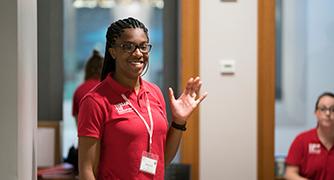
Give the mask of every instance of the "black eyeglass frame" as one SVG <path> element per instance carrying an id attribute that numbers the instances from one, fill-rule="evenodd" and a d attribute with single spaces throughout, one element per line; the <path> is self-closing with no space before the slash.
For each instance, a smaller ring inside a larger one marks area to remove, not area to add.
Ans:
<path id="1" fill-rule="evenodd" d="M 334 107 L 328 107 L 330 108 L 324 107 L 317 107 L 317 111 L 318 110 L 322 113 L 327 113 L 327 110 L 330 114 L 334 114 Z"/>
<path id="2" fill-rule="evenodd" d="M 152 44 L 146 43 L 141 44 L 137 45 L 139 44 L 129 43 L 124 43 L 120 44 L 112 45 L 112 47 L 118 47 L 122 49 L 124 51 L 131 54 L 132 53 L 137 49 L 139 49 L 140 52 L 145 54 L 150 52 L 152 48 Z M 148 48 L 148 50 L 143 50 L 143 48 Z M 127 49 L 126 46 L 129 46 Z"/>

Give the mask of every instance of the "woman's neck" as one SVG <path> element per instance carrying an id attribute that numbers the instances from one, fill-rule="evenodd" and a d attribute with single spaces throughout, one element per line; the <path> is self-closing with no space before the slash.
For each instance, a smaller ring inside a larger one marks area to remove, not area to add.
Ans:
<path id="1" fill-rule="evenodd" d="M 140 87 L 140 77 L 139 77 L 135 79 L 128 78 L 124 76 L 121 76 L 116 73 L 113 75 L 113 79 L 115 80 L 122 85 L 128 88 L 133 89 L 135 90 L 136 94 L 138 94 Z"/>
<path id="2" fill-rule="evenodd" d="M 331 149 L 334 144 L 334 131 L 331 129 L 326 129 L 318 127 L 317 129 L 317 133 L 319 137 L 320 140 L 328 150 Z"/>

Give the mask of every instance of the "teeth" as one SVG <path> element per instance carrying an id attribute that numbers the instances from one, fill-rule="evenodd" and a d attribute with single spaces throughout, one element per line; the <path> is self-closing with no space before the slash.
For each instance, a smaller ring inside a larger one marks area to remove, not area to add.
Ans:
<path id="1" fill-rule="evenodd" d="M 141 61 L 133 61 L 130 63 L 138 65 L 144 63 Z"/>

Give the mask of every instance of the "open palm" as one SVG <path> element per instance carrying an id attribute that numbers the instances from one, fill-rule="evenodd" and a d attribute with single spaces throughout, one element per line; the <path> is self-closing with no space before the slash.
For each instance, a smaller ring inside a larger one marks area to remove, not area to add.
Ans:
<path id="1" fill-rule="evenodd" d="M 190 78 L 187 83 L 185 89 L 182 93 L 178 99 L 175 99 L 174 94 L 172 88 L 169 88 L 169 97 L 172 114 L 174 121 L 184 124 L 193 111 L 198 105 L 201 101 L 205 99 L 207 95 L 206 91 L 203 95 L 199 95 L 200 90 L 202 82 L 201 82 L 199 77 L 194 78 Z"/>

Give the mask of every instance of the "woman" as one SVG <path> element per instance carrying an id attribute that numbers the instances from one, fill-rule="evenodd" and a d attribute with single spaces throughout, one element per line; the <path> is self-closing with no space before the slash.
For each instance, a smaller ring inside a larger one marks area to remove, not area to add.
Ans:
<path id="1" fill-rule="evenodd" d="M 140 78 L 149 64 L 149 53 L 152 47 L 149 43 L 148 31 L 144 24 L 133 18 L 128 18 L 112 23 L 108 29 L 106 37 L 106 48 L 105 59 L 100 84 L 85 96 L 81 103 L 79 114 L 78 130 L 79 142 L 79 172 L 80 180 L 109 179 L 156 179 L 160 180 L 164 179 L 164 168 L 173 158 L 176 154 L 183 131 L 186 130 L 186 121 L 192 112 L 208 94 L 199 95 L 201 84 L 199 77 L 189 79 L 185 89 L 179 98 L 175 99 L 172 89 L 169 87 L 169 99 L 173 118 L 170 129 L 168 124 L 164 99 L 160 90 L 157 86 Z"/>
<path id="2" fill-rule="evenodd" d="M 85 95 L 88 92 L 98 84 L 100 83 L 100 79 L 103 63 L 103 58 L 97 50 L 93 50 L 92 56 L 89 58 L 85 65 L 85 73 L 84 82 L 78 86 L 74 93 L 73 97 L 72 106 L 72 114 L 75 119 L 76 126 L 78 123 L 77 119 L 78 121 L 79 105 L 81 100 Z M 69 150 L 68 155 L 65 161 L 73 165 L 75 174 L 79 173 L 78 172 L 78 152 L 77 148 L 73 145 L 72 145 Z"/>
<path id="3" fill-rule="evenodd" d="M 84 81 L 75 91 L 73 96 L 72 109 L 72 114 L 75 119 L 77 124 L 77 120 L 79 111 L 79 104 L 81 100 L 85 95 L 88 92 L 100 82 L 100 78 L 103 64 L 103 58 L 97 50 L 93 50 L 93 54 L 92 55 L 88 60 L 85 66 L 85 74 Z"/>
<path id="4" fill-rule="evenodd" d="M 315 106 L 315 115 L 317 118 L 317 127 L 302 133 L 296 137 L 291 146 L 286 160 L 287 167 L 285 177 L 289 180 L 334 180 L 334 93 L 326 92 L 319 96 Z"/>

